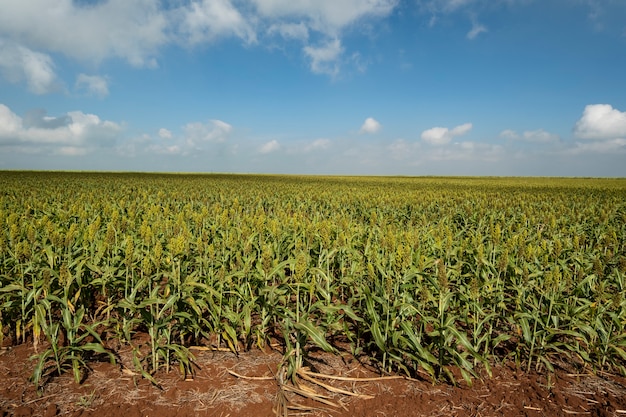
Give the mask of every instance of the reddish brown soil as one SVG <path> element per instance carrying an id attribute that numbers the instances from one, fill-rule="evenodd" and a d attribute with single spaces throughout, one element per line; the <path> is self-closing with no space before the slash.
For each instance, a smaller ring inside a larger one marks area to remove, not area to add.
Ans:
<path id="1" fill-rule="evenodd" d="M 334 416 L 338 417 L 413 416 L 626 416 L 626 379 L 612 375 L 570 374 L 560 371 L 550 376 L 535 373 L 527 374 L 508 366 L 494 366 L 492 378 L 474 381 L 473 387 L 440 384 L 434 385 L 429 381 L 399 379 L 368 381 L 320 380 L 332 387 L 374 396 L 366 399 L 329 392 L 319 385 L 302 382 L 303 389 L 311 388 L 327 397 L 335 406 L 322 404 L 280 389 L 272 376 L 281 358 L 280 353 L 255 351 L 236 356 L 226 352 L 195 351 L 199 368 L 193 380 L 182 380 L 177 370 L 156 374 L 161 390 L 125 367 L 128 363 L 128 352 L 120 352 L 121 364 L 115 365 L 106 362 L 93 364 L 91 370 L 82 384 L 76 384 L 69 374 L 49 380 L 39 394 L 29 380 L 34 364 L 29 358 L 33 353 L 32 346 L 20 345 L 0 350 L 0 416 L 70 416 L 81 417 L 122 415 L 131 417 L 200 416 L 225 416 L 260 417 L 277 415 L 273 410 L 282 404 L 289 406 L 288 415 Z M 378 377 L 375 372 L 348 356 L 313 355 L 310 366 L 320 373 L 353 377 Z M 261 380 L 234 377 L 229 371 L 245 376 L 269 377 Z"/>

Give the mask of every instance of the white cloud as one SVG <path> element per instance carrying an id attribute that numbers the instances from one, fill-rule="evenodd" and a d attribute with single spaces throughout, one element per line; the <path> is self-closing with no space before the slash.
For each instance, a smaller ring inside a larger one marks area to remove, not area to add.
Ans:
<path id="1" fill-rule="evenodd" d="M 400 160 L 415 159 L 416 156 L 415 153 L 419 148 L 419 143 L 415 142 L 413 143 L 409 142 L 404 139 L 397 139 L 387 146 L 387 149 L 390 153 L 392 158 L 396 160 Z"/>
<path id="2" fill-rule="evenodd" d="M 77 89 L 86 91 L 88 94 L 97 96 L 101 98 L 105 97 L 109 95 L 108 85 L 108 81 L 105 77 L 93 75 L 92 76 L 80 73 L 78 76 L 75 85 Z"/>
<path id="3" fill-rule="evenodd" d="M 452 138 L 448 128 L 440 127 L 436 127 L 429 129 L 422 132 L 421 137 L 422 140 L 433 145 L 441 145 L 446 144 L 450 142 Z"/>
<path id="4" fill-rule="evenodd" d="M 162 139 L 171 139 L 173 136 L 172 132 L 167 129 L 163 128 L 160 128 L 158 132 L 158 136 Z"/>
<path id="5" fill-rule="evenodd" d="M 182 11 L 183 17 L 183 21 L 180 27 L 182 32 L 186 35 L 186 39 L 192 44 L 212 41 L 220 36 L 233 35 L 240 38 L 249 43 L 256 42 L 256 35 L 253 29 L 249 23 L 241 14 L 229 0 L 200 0 L 202 1 L 189 3 L 189 6 Z"/>
<path id="6" fill-rule="evenodd" d="M 530 142 L 541 143 L 549 143 L 558 142 L 560 139 L 559 135 L 548 132 L 542 129 L 531 131 L 525 131 L 523 134 L 523 139 Z"/>
<path id="7" fill-rule="evenodd" d="M 421 135 L 421 139 L 426 142 L 432 145 L 443 145 L 447 144 L 455 137 L 461 136 L 466 134 L 472 129 L 473 125 L 470 123 L 466 123 L 456 127 L 451 130 L 447 128 L 443 127 L 436 127 L 423 131 Z"/>
<path id="8" fill-rule="evenodd" d="M 595 104 L 586 106 L 582 116 L 575 125 L 574 132 L 575 136 L 581 139 L 603 140 L 607 139 L 626 138 L 626 113 L 613 108 L 610 104 Z"/>
<path id="9" fill-rule="evenodd" d="M 175 142 L 170 141 L 171 138 L 163 137 L 162 132 L 167 137 L 167 129 L 160 129 L 158 137 L 154 137 L 146 133 L 140 135 L 132 138 L 127 139 L 116 147 L 117 155 L 124 157 L 138 157 L 145 154 L 152 154 L 170 156 L 179 155 L 188 156 L 190 153 L 190 148 L 182 139 Z"/>
<path id="10" fill-rule="evenodd" d="M 198 122 L 189 123 L 183 127 L 184 136 L 187 145 L 192 148 L 199 148 L 205 143 L 213 143 L 224 142 L 229 136 L 233 129 L 231 125 L 220 120 L 210 120 L 210 122 L 206 124 Z"/>
<path id="11" fill-rule="evenodd" d="M 463 135 L 467 133 L 471 130 L 473 126 L 472 123 L 466 123 L 456 127 L 451 131 L 451 135 L 454 137 Z"/>
<path id="12" fill-rule="evenodd" d="M 298 1 L 288 0 L 252 0 L 261 16 L 271 19 L 306 19 L 306 23 L 311 29 L 325 34 L 330 37 L 337 37 L 342 29 L 358 20 L 368 17 L 385 17 L 398 5 L 398 0 L 303 0 Z"/>
<path id="13" fill-rule="evenodd" d="M 309 37 L 309 30 L 307 26 L 302 22 L 296 23 L 284 23 L 272 24 L 267 31 L 269 35 L 279 34 L 281 36 L 286 39 L 293 39 L 303 41 L 307 41 Z"/>
<path id="14" fill-rule="evenodd" d="M 206 123 L 198 122 L 191 122 L 181 127 L 182 134 L 175 134 L 167 128 L 159 128 L 155 135 L 145 133 L 127 140 L 116 148 L 119 155 L 132 157 L 143 154 L 174 155 L 179 155 L 185 157 L 195 157 L 201 155 L 213 155 L 218 154 L 228 147 L 227 142 L 234 130 L 233 126 L 221 120 L 213 119 Z"/>
<path id="15" fill-rule="evenodd" d="M 422 9 L 434 14 L 439 13 L 449 13 L 454 12 L 463 7 L 471 3 L 476 0 L 418 0 L 418 4 Z"/>
<path id="16" fill-rule="evenodd" d="M 617 153 L 622 154 L 626 153 L 626 139 L 620 138 L 615 139 L 586 142 L 578 142 L 571 148 L 565 151 L 566 154 L 572 154 L 574 155 L 591 153 L 608 154 L 612 155 Z"/>
<path id="17" fill-rule="evenodd" d="M 24 48 L 21 59 L 5 58 L 0 65 L 4 73 L 10 66 L 13 78 L 26 79 L 30 89 L 38 94 L 50 91 L 55 79 L 52 55 L 59 54 L 96 65 L 107 59 L 120 58 L 137 67 L 158 67 L 157 58 L 162 48 L 174 44 L 185 47 L 211 42 L 223 37 L 235 37 L 247 44 L 256 44 L 259 34 L 278 35 L 285 39 L 294 39 L 305 43 L 304 55 L 311 60 L 311 71 L 322 74 L 336 75 L 340 69 L 336 62 L 343 51 L 341 40 L 344 31 L 358 21 L 388 16 L 398 4 L 399 0 L 269 0 L 178 0 L 170 3 L 159 0 L 101 0 L 88 2 L 71 0 L 3 0 L 0 16 L 0 37 Z M 317 32 L 316 44 L 308 44 L 312 32 Z M 87 86 L 91 85 L 85 80 L 79 84 Z M 100 89 L 97 94 L 102 95 L 104 90 Z"/>
<path id="18" fill-rule="evenodd" d="M 11 111 L 7 106 L 0 104 L 0 146 L 18 147 L 22 150 L 30 152 L 47 151 L 67 155 L 81 155 L 99 147 L 112 145 L 118 137 L 122 129 L 120 125 L 111 121 L 101 120 L 98 116 L 77 111 L 69 112 L 65 115 L 57 118 L 46 116 L 44 111 L 35 111 L 22 118 Z"/>
<path id="19" fill-rule="evenodd" d="M 560 141 L 560 135 L 548 132 L 543 129 L 539 129 L 531 131 L 524 131 L 521 135 L 516 132 L 508 129 L 501 132 L 499 136 L 503 139 L 509 140 L 529 142 L 536 143 L 554 143 Z"/>
<path id="20" fill-rule="evenodd" d="M 120 143 L 119 142 L 115 148 L 117 155 L 123 157 L 135 157 L 139 149 L 143 149 L 147 147 L 150 143 L 151 139 L 150 135 L 146 134 L 141 135 L 136 137 L 130 138 Z"/>
<path id="21" fill-rule="evenodd" d="M 487 27 L 477 22 L 475 18 L 472 21 L 472 27 L 470 31 L 466 35 L 468 39 L 472 40 L 476 38 L 480 33 L 488 32 L 488 31 Z"/>
<path id="22" fill-rule="evenodd" d="M 156 144 L 151 144 L 146 148 L 149 152 L 164 155 L 179 155 L 184 153 L 183 148 L 179 145 L 167 145 L 158 143 Z"/>
<path id="23" fill-rule="evenodd" d="M 315 151 L 320 150 L 324 150 L 329 148 L 332 142 L 328 139 L 322 138 L 315 140 L 309 144 L 304 147 L 304 151 L 307 152 Z"/>
<path id="24" fill-rule="evenodd" d="M 573 146 L 565 150 L 566 154 L 574 155 L 589 154 L 621 155 L 626 153 L 626 113 L 614 108 L 608 104 L 594 104 L 586 106 L 581 117 L 574 126 L 574 136 L 585 141 L 573 143 Z"/>
<path id="25" fill-rule="evenodd" d="M 333 39 L 318 47 L 306 46 L 303 50 L 306 55 L 311 59 L 311 69 L 314 73 L 331 75 L 332 76 L 336 76 L 339 72 L 339 65 L 338 60 L 343 51 L 343 48 L 339 39 Z"/>
<path id="26" fill-rule="evenodd" d="M 310 32 L 317 32 L 322 35 L 322 40 L 315 45 L 308 44 L 303 49 L 304 54 L 310 61 L 311 71 L 318 74 L 325 74 L 335 78 L 340 72 L 340 58 L 344 51 L 341 40 L 342 32 L 356 22 L 368 18 L 379 18 L 389 15 L 398 4 L 400 0 L 302 0 L 298 1 L 286 0 L 252 0 L 262 22 L 272 22 L 267 33 L 272 34 L 278 33 L 285 39 L 296 39 L 306 42 L 310 36 Z M 363 72 L 367 65 L 357 52 L 350 57 L 358 71 Z"/>
<path id="27" fill-rule="evenodd" d="M 508 129 L 503 131 L 499 134 L 500 138 L 510 140 L 517 140 L 520 138 L 519 134 L 512 130 Z"/>
<path id="28" fill-rule="evenodd" d="M 364 121 L 364 122 L 359 131 L 359 133 L 364 134 L 373 134 L 378 132 L 381 130 L 382 126 L 378 121 L 373 118 L 369 117 Z"/>
<path id="29" fill-rule="evenodd" d="M 0 140 L 9 138 L 15 135 L 16 137 L 18 133 L 22 128 L 22 119 L 11 111 L 8 107 L 3 104 L 0 104 Z"/>
<path id="30" fill-rule="evenodd" d="M 195 0 L 176 2 L 164 8 L 160 0 L 112 0 L 81 4 L 72 0 L 56 0 L 52 4 L 47 0 L 4 0 L 0 20 L 0 35 L 14 39 L 20 43 L 60 53 L 77 59 L 98 62 L 111 57 L 124 58 L 134 66 L 155 66 L 159 48 L 176 41 L 194 44 L 211 41 L 221 36 L 236 36 L 249 43 L 256 42 L 257 30 L 278 31 L 282 36 L 306 40 L 311 29 L 331 38 L 336 38 L 344 28 L 361 19 L 388 16 L 400 0 L 344 0 L 340 2 L 333 0 L 250 0 L 244 1 L 222 0 Z"/>
<path id="31" fill-rule="evenodd" d="M 264 144 L 259 148 L 259 152 L 263 154 L 266 154 L 274 152 L 280 149 L 280 145 L 278 141 L 276 140 L 272 140 Z"/>
<path id="32" fill-rule="evenodd" d="M 30 49 L 12 42 L 5 41 L 0 38 L 0 71 L 7 80 L 14 83 L 25 81 L 28 88 L 31 92 L 39 95 L 46 94 L 57 91 L 61 89 L 61 84 L 57 77 L 53 60 L 49 55 L 34 51 Z"/>
<path id="33" fill-rule="evenodd" d="M 4 35 L 21 44 L 60 53 L 73 58 L 95 62 L 111 57 L 117 57 L 125 59 L 134 66 L 156 66 L 154 57 L 159 47 L 168 42 L 168 28 L 170 24 L 166 11 L 160 8 L 161 1 L 153 0 L 111 0 L 82 5 L 72 0 L 57 0 L 52 3 L 48 0 L 3 0 L 2 12 L 0 16 L 0 36 Z"/>
<path id="34" fill-rule="evenodd" d="M 425 157 L 435 161 L 446 160 L 482 161 L 496 161 L 502 158 L 505 154 L 505 149 L 500 145 L 468 141 L 456 143 L 446 147 L 433 148 Z"/>
<path id="35" fill-rule="evenodd" d="M 33 127 L 47 129 L 53 129 L 66 126 L 71 123 L 71 119 L 68 114 L 58 117 L 47 116 L 47 112 L 43 109 L 34 109 L 27 112 L 22 119 L 23 126 L 27 128 Z"/>

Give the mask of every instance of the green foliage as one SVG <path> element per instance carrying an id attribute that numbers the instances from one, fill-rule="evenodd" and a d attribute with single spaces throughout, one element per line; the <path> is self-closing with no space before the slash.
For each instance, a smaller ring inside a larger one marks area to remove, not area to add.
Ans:
<path id="1" fill-rule="evenodd" d="M 34 379 L 38 385 L 47 377 L 71 370 L 78 382 L 91 360 L 102 355 L 114 358 L 100 338 L 104 334 L 132 347 L 135 368 L 152 382 L 157 371 L 177 365 L 183 374 L 193 373 L 192 345 L 209 344 L 238 352 L 278 340 L 283 344 L 283 377 L 293 380 L 311 348 L 334 352 L 347 345 L 354 355 L 369 355 L 384 372 L 425 373 L 432 378 L 453 380 L 457 369 L 468 382 L 492 362 L 512 359 L 526 369 L 551 370 L 564 359 L 575 366 L 626 373 L 626 184 L 625 180 L 480 178 L 377 178 L 203 175 L 97 174 L 1 172 L 0 187 L 0 340 L 9 336 L 16 344 L 31 340 L 37 352 Z M 148 334 L 149 351 L 134 345 L 137 332 Z"/>

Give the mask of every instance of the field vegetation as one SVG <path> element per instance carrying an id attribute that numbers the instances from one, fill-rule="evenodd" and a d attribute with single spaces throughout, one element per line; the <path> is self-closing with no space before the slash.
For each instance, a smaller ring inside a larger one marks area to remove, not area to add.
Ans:
<path id="1" fill-rule="evenodd" d="M 184 375 L 194 374 L 193 346 L 228 349 L 236 353 L 275 343 L 285 356 L 277 373 L 282 382 L 295 381 L 311 350 L 344 351 L 371 360 L 384 373 L 420 374 L 436 380 L 472 379 L 498 362 L 511 361 L 522 369 L 552 371 L 555 366 L 626 374 L 626 179 L 463 178 L 398 178 L 1 172 L 0 183 L 0 336 L 5 344 L 32 343 L 35 349 L 33 382 L 39 386 L 56 375 L 69 371 L 80 382 L 93 360 L 117 361 L 119 346 L 132 349 L 135 370 L 154 382 L 157 371 L 175 367 Z M 148 336 L 147 350 L 139 347 L 134 340 L 138 332 Z"/>

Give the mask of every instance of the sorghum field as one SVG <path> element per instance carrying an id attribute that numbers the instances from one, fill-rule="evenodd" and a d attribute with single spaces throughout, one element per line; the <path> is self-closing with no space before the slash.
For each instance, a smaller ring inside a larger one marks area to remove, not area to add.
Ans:
<path id="1" fill-rule="evenodd" d="M 162 372 L 178 372 L 182 380 L 195 377 L 198 352 L 229 350 L 238 356 L 269 349 L 282 355 L 272 375 L 277 383 L 310 398 L 330 402 L 301 387 L 313 375 L 309 369 L 311 355 L 352 355 L 382 376 L 400 375 L 450 386 L 489 379 L 493 369 L 507 364 L 523 374 L 550 375 L 562 369 L 571 375 L 596 374 L 626 375 L 626 179 L 328 177 L 27 172 L 0 172 L 0 337 L 4 350 L 29 346 L 30 384 L 41 394 L 57 379 L 72 377 L 78 385 L 87 379 L 95 363 L 110 362 L 158 388 Z M 285 402 L 276 413 L 290 413 Z"/>

